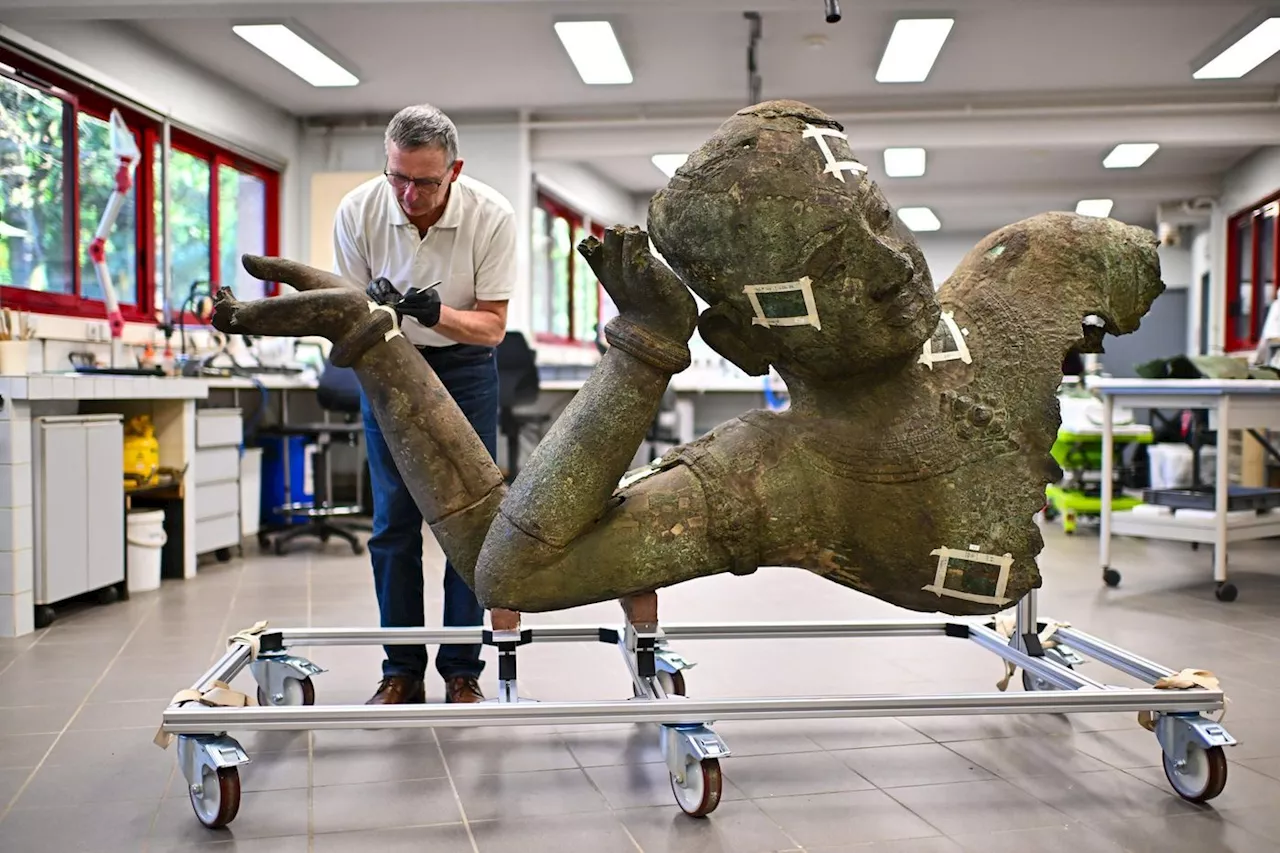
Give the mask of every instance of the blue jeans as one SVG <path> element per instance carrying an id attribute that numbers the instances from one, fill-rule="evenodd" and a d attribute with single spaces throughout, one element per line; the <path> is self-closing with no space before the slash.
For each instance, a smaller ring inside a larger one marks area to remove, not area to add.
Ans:
<path id="1" fill-rule="evenodd" d="M 373 533 L 368 542 L 382 627 L 424 627 L 423 534 L 424 520 L 398 470 L 366 398 L 361 397 L 374 507 Z M 499 401 L 497 365 L 494 348 L 466 345 L 438 349 L 424 348 L 420 350 L 478 434 L 492 458 L 496 459 Z M 483 625 L 484 610 L 474 593 L 447 560 L 444 577 L 443 626 L 448 627 L 473 627 Z M 479 676 L 484 667 L 480 645 L 442 644 L 436 660 L 436 669 L 445 680 L 458 676 Z M 383 677 L 402 676 L 423 679 L 428 661 L 426 646 L 394 645 L 384 647 Z"/>

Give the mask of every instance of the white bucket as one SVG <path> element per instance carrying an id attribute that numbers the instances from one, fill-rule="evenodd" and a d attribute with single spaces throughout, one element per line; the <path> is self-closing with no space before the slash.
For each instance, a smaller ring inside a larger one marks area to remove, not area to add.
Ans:
<path id="1" fill-rule="evenodd" d="M 127 588 L 131 593 L 158 589 L 161 584 L 162 550 L 168 539 L 164 530 L 165 513 L 163 509 L 130 510 L 127 519 Z"/>

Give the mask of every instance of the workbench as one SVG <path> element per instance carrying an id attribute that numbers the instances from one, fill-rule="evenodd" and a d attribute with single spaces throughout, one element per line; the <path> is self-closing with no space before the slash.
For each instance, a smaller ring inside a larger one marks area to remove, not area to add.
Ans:
<path id="1" fill-rule="evenodd" d="M 1107 586 L 1117 586 L 1122 578 L 1111 562 L 1111 538 L 1113 534 L 1214 545 L 1213 571 L 1218 599 L 1226 601 L 1234 600 L 1238 591 L 1227 579 L 1228 543 L 1280 536 L 1280 508 L 1267 511 L 1229 512 L 1229 434 L 1231 430 L 1280 429 L 1280 381 L 1254 380 L 1101 378 L 1090 378 L 1088 386 L 1102 397 L 1104 405 L 1103 427 L 1101 532 L 1099 562 Z M 1215 492 L 1212 513 L 1178 510 L 1163 512 L 1157 508 L 1139 506 L 1132 510 L 1113 512 L 1114 437 L 1112 416 L 1115 406 L 1150 409 L 1205 410 L 1209 413 L 1209 429 L 1217 434 Z"/>

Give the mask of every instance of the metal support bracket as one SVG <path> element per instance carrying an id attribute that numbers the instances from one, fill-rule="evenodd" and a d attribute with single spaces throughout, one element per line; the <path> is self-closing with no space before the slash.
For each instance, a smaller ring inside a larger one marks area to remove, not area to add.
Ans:
<path id="1" fill-rule="evenodd" d="M 273 652 L 261 655 L 249 664 L 250 670 L 268 704 L 273 706 L 288 704 L 288 680 L 300 681 L 327 671 L 307 659 L 281 652 Z"/>
<path id="2" fill-rule="evenodd" d="M 720 736 L 703 723 L 699 725 L 663 725 L 661 737 L 662 754 L 670 773 L 679 785 L 685 785 L 688 767 L 699 764 L 705 758 L 721 758 L 730 756 L 731 752 Z"/>
<path id="3" fill-rule="evenodd" d="M 1166 713 L 1158 715 L 1155 732 L 1164 753 L 1180 768 L 1186 764 L 1189 745 L 1195 744 L 1206 750 L 1215 746 L 1234 746 L 1237 742 L 1222 725 L 1199 714 Z"/>
<path id="4" fill-rule="evenodd" d="M 202 795 L 206 768 L 216 772 L 219 768 L 239 766 L 250 762 L 248 755 L 235 739 L 225 734 L 211 735 L 178 735 L 177 760 L 190 789 L 197 797 Z"/>

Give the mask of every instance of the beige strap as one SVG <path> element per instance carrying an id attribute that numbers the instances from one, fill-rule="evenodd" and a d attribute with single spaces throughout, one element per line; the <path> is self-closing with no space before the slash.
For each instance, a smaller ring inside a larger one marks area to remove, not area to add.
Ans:
<path id="1" fill-rule="evenodd" d="M 250 628 L 243 630 L 228 638 L 228 647 L 240 641 L 250 647 L 250 660 L 256 660 L 260 650 L 261 634 L 265 632 L 269 622 L 264 620 L 256 623 Z"/>
<path id="2" fill-rule="evenodd" d="M 1050 621 L 1038 636 L 1042 649 L 1055 648 L 1059 643 L 1054 637 L 1058 629 L 1070 627 L 1070 623 Z M 1017 626 L 1015 618 L 1007 615 L 996 620 L 995 630 L 1007 639 L 1012 639 Z M 1018 668 L 1014 663 L 1007 661 L 1003 661 L 1005 673 L 1003 678 L 997 682 L 997 688 L 1002 692 L 1006 691 L 1011 680 Z"/>
<path id="3" fill-rule="evenodd" d="M 1199 688 L 1211 691 L 1221 691 L 1220 680 L 1209 670 L 1185 669 L 1177 673 L 1157 680 L 1152 687 L 1156 689 L 1184 689 Z M 1138 715 L 1138 722 L 1144 728 L 1150 731 L 1154 731 L 1158 714 L 1152 711 L 1141 711 Z M 1220 723 L 1224 718 L 1230 701 L 1224 694 L 1222 711 L 1216 721 Z"/>
<path id="4" fill-rule="evenodd" d="M 169 704 L 170 706 L 183 704 L 187 702 L 195 701 L 210 707 L 242 707 L 253 706 L 257 704 L 254 698 L 233 689 L 225 682 L 215 680 L 208 690 L 201 692 L 190 688 L 182 690 L 175 694 Z M 162 725 L 152 742 L 166 750 L 175 737 L 172 733 L 165 732 Z"/>

